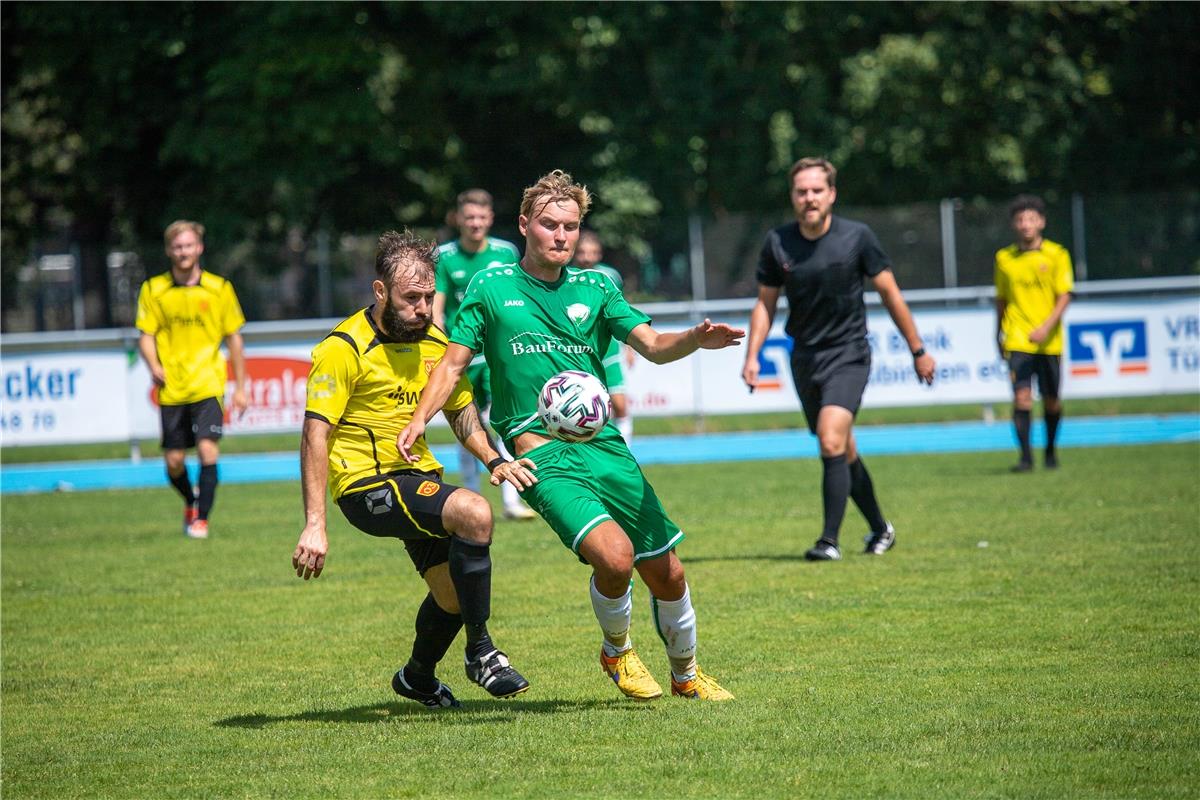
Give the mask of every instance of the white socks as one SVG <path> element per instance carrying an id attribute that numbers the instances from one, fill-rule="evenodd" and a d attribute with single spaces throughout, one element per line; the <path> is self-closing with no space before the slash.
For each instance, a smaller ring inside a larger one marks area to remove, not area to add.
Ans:
<path id="1" fill-rule="evenodd" d="M 632 613 L 632 582 L 624 595 L 618 598 L 609 598 L 597 591 L 593 577 L 589 582 L 591 600 L 595 615 L 603 632 L 605 641 L 604 648 L 606 655 L 613 657 L 630 648 L 629 632 Z"/>
<path id="2" fill-rule="evenodd" d="M 503 506 L 506 508 L 520 507 L 521 503 L 520 493 L 511 483 L 505 481 L 500 484 Z M 501 456 L 508 460 L 513 460 L 502 441 L 498 437 L 495 443 L 497 450 Z"/>
<path id="3" fill-rule="evenodd" d="M 627 416 L 614 418 L 614 422 L 619 432 L 625 441 L 627 445 L 632 444 L 633 432 L 633 420 L 631 415 L 625 415 Z"/>
<path id="4" fill-rule="evenodd" d="M 682 597 L 675 601 L 666 601 L 652 597 L 651 601 L 653 614 L 660 636 L 665 644 L 673 675 L 678 682 L 695 677 L 696 671 L 696 617 L 690 598 L 690 592 L 685 584 L 685 591 Z"/>

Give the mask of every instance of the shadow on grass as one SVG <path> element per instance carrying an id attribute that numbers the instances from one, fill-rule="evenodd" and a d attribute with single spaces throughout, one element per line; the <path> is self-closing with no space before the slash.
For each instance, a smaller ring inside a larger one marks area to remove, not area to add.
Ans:
<path id="1" fill-rule="evenodd" d="M 364 723 L 399 722 L 445 722 L 451 724 L 489 724 L 511 720 L 519 714 L 545 714 L 572 713 L 596 709 L 623 712 L 644 710 L 653 707 L 649 704 L 632 703 L 619 697 L 603 700 L 495 700 L 464 701 L 462 707 L 457 709 L 429 709 L 415 703 L 394 702 L 352 707 L 343 709 L 312 710 L 285 715 L 251 714 L 232 717 L 215 721 L 214 725 L 219 727 L 260 729 L 269 725 L 298 722 Z"/>
<path id="2" fill-rule="evenodd" d="M 696 563 L 713 562 L 738 561 L 805 561 L 804 553 L 790 554 L 771 553 L 773 554 L 748 554 L 721 556 L 685 556 L 681 558 L 685 566 Z"/>

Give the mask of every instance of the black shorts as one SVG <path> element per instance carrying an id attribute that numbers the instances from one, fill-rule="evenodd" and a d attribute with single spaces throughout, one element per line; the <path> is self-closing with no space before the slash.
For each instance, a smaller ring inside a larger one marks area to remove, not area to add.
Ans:
<path id="1" fill-rule="evenodd" d="M 161 446 L 164 450 L 171 449 L 186 449 L 194 447 L 198 439 L 220 440 L 223 434 L 223 411 L 217 399 L 213 397 L 192 403 L 177 405 L 164 405 L 160 407 L 161 425 L 162 431 Z"/>
<path id="2" fill-rule="evenodd" d="M 819 412 L 823 406 L 837 406 L 845 408 L 856 415 L 869 378 L 871 359 L 870 346 L 866 340 L 859 340 L 839 347 L 810 351 L 793 350 L 791 363 L 793 379 L 810 431 L 815 434 Z"/>
<path id="3" fill-rule="evenodd" d="M 1008 356 L 1010 375 L 1014 391 L 1031 387 L 1033 378 L 1036 374 L 1039 393 L 1044 397 L 1055 399 L 1059 397 L 1061 382 L 1061 357 L 1057 355 L 1037 354 L 1015 351 L 1011 351 Z"/>
<path id="4" fill-rule="evenodd" d="M 404 470 L 372 478 L 363 489 L 356 489 L 340 497 L 337 502 L 347 520 L 361 531 L 373 536 L 401 539 L 419 574 L 423 575 L 430 568 L 448 561 L 450 533 L 443 524 L 442 511 L 449 496 L 459 487 L 443 482 L 436 473 Z"/>

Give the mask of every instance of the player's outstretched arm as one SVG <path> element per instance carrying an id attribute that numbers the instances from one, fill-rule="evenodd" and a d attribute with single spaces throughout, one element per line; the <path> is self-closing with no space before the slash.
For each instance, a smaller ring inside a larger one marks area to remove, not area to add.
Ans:
<path id="1" fill-rule="evenodd" d="M 758 378 L 760 369 L 759 356 L 774 320 L 781 291 L 781 287 L 768 287 L 760 284 L 758 297 L 750 315 L 750 330 L 747 342 L 747 349 L 742 374 L 742 378 L 752 394 L 758 384 Z"/>
<path id="2" fill-rule="evenodd" d="M 663 333 L 656 331 L 646 322 L 631 330 L 627 343 L 643 356 L 654 363 L 663 364 L 678 360 L 700 349 L 718 349 L 739 345 L 746 332 L 721 323 L 714 324 L 707 318 L 702 322 L 682 332 Z"/>
<path id="3" fill-rule="evenodd" d="M 473 402 L 463 408 L 455 411 L 443 409 L 443 413 L 456 437 L 468 451 L 487 467 L 491 475 L 491 482 L 494 486 L 507 481 L 520 491 L 538 482 L 532 471 L 537 467 L 529 458 L 519 458 L 514 461 L 509 461 L 500 454 L 489 437 L 476 406 Z"/>
<path id="4" fill-rule="evenodd" d="M 433 370 L 417 404 L 410 422 L 397 436 L 397 447 L 401 456 L 411 463 L 419 462 L 419 456 L 414 454 L 412 448 L 424 433 L 427 422 L 443 408 L 465 369 L 469 364 L 474 354 L 470 349 L 460 344 L 450 343 L 442 359 Z"/>
<path id="5" fill-rule="evenodd" d="M 932 356 L 925 352 L 923 345 L 910 311 L 891 270 L 886 268 L 872 279 L 873 284 L 880 296 L 883 303 L 914 356 L 914 368 L 920 381 L 930 385 L 933 383 L 936 364 Z"/>
<path id="6" fill-rule="evenodd" d="M 305 525 L 292 556 L 292 565 L 298 577 L 306 579 L 319 577 L 323 569 L 328 549 L 326 526 L 326 483 L 328 472 L 328 440 L 332 425 L 321 420 L 306 418 L 303 427 L 300 450 L 301 477 L 305 518 Z"/>

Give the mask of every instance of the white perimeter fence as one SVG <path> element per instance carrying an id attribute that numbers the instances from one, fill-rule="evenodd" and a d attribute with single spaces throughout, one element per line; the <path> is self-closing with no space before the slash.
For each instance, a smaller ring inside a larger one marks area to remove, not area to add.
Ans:
<path id="1" fill-rule="evenodd" d="M 137 440 L 159 436 L 159 415 L 152 399 L 150 375 L 136 353 L 137 332 L 132 329 L 100 330 L 0 336 L 0 374 L 3 380 L 3 405 L 0 409 L 0 446 Z M 1101 397 L 1200 392 L 1200 276 L 1080 283 L 1065 319 L 1064 397 Z M 1007 370 L 994 346 L 995 321 L 991 286 L 908 291 L 906 295 L 927 348 L 939 362 L 934 387 L 917 384 L 908 350 L 873 292 L 868 292 L 868 328 L 874 363 L 863 406 L 906 406 L 961 403 L 999 404 L 1010 398 Z M 789 338 L 782 332 L 787 308 L 783 303 L 761 356 L 763 387 L 750 395 L 740 380 L 743 350 L 703 351 L 679 362 L 657 366 L 636 358 L 626 368 L 626 391 L 635 415 L 700 415 L 795 410 L 799 408 L 791 382 Z M 310 350 L 341 318 L 250 323 L 244 328 L 251 405 L 244 417 L 226 422 L 229 434 L 298 430 L 302 424 Z M 746 327 L 752 299 L 642 305 L 660 331 L 678 330 L 704 317 Z"/>

